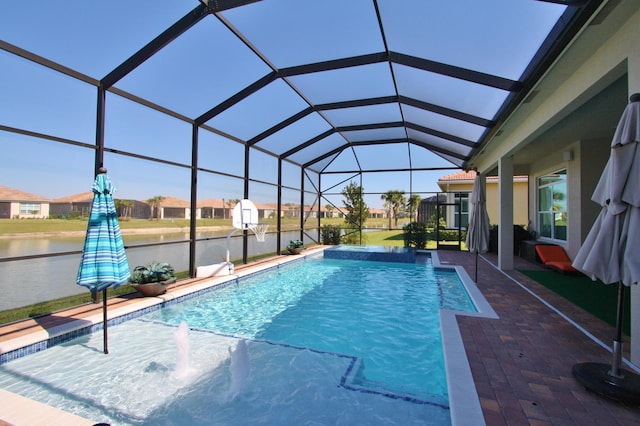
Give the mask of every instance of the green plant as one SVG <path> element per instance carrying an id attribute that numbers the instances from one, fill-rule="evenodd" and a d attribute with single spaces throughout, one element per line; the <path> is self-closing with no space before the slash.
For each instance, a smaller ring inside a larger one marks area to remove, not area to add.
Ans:
<path id="1" fill-rule="evenodd" d="M 156 261 L 152 261 L 145 266 L 136 266 L 133 271 L 129 279 L 129 283 L 134 284 L 145 284 L 166 281 L 175 279 L 175 273 L 174 269 L 170 264 L 165 262 L 161 263 Z"/>
<path id="2" fill-rule="evenodd" d="M 340 240 L 342 231 L 341 225 L 331 225 L 330 224 L 322 226 L 321 231 L 323 244 L 328 245 L 336 245 L 340 244 Z"/>
<path id="3" fill-rule="evenodd" d="M 414 247 L 418 249 L 425 249 L 427 244 L 428 239 L 427 224 L 424 222 L 412 222 L 407 224 L 403 226 L 404 235 L 403 233 L 405 247 Z"/>
<path id="4" fill-rule="evenodd" d="M 287 248 L 293 249 L 302 248 L 304 247 L 304 243 L 300 240 L 291 240 L 287 246 Z"/>

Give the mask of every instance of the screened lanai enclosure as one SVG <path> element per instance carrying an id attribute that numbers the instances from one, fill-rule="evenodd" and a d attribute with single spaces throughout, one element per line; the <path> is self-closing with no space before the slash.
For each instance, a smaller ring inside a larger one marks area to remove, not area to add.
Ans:
<path id="1" fill-rule="evenodd" d="M 248 231 L 234 235 L 231 258 L 246 262 L 254 256 L 280 252 L 291 238 L 320 243 L 322 219 L 336 216 L 357 229 L 368 226 L 345 208 L 344 188 L 353 184 L 370 210 L 385 212 L 382 197 L 391 190 L 438 200 L 437 178 L 467 167 L 517 106 L 523 103 L 548 68 L 602 1 L 598 0 L 327 0 L 319 1 L 253 0 L 61 1 L 36 3 L 19 0 L 3 0 L 0 15 L 0 215 L 8 221 L 27 222 L 38 232 L 37 222 L 53 216 L 70 219 L 70 213 L 88 209 L 89 189 L 98 167 L 105 166 L 117 190 L 121 221 L 138 218 L 156 221 L 154 229 L 171 228 L 160 235 L 124 234 L 131 266 L 154 260 L 168 261 L 191 276 L 199 265 L 222 261 L 226 247 L 225 235 L 206 225 L 204 219 L 228 220 L 235 201 L 250 198 L 258 207 L 261 222 L 270 222 L 266 242 L 258 243 Z M 0 239 L 0 275 L 14 281 L 26 274 L 46 288 L 68 282 L 72 289 L 83 240 L 59 227 L 60 235 Z M 187 224 L 177 231 L 168 224 L 180 220 Z M 44 289 L 39 299 L 51 297 Z"/>

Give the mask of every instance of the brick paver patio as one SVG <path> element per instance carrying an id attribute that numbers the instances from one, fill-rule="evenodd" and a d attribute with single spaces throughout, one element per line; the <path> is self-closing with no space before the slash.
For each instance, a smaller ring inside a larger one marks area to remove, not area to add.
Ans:
<path id="1" fill-rule="evenodd" d="M 631 407 L 605 399 L 587 390 L 575 380 L 571 373 L 572 366 L 579 362 L 598 362 L 611 363 L 611 353 L 583 333 L 577 326 L 581 327 L 608 346 L 612 344 L 614 328 L 567 301 L 521 273 L 517 269 L 535 269 L 540 267 L 516 257 L 515 270 L 505 274 L 497 269 L 497 255 L 485 254 L 478 261 L 478 287 L 501 318 L 497 320 L 468 317 L 459 317 L 458 322 L 487 425 L 640 425 L 640 407 Z M 440 261 L 464 266 L 470 276 L 474 278 L 475 256 L 467 252 L 439 251 Z M 527 289 L 544 300 L 537 299 Z"/>

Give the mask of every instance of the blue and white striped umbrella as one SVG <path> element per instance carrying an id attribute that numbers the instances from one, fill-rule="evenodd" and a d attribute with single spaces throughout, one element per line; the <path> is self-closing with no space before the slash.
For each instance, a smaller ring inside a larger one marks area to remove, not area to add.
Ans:
<path id="1" fill-rule="evenodd" d="M 111 286 L 116 288 L 127 282 L 130 275 L 129 266 L 121 234 L 115 206 L 112 195 L 115 189 L 105 171 L 102 167 L 95 180 L 92 189 L 94 195 L 87 230 L 82 257 L 77 276 L 77 284 L 87 287 L 93 291 L 102 291 Z"/>

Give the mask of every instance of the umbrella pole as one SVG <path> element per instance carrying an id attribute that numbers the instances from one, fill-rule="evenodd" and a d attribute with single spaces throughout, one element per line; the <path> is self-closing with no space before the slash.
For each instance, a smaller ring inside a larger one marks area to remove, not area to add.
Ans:
<path id="1" fill-rule="evenodd" d="M 622 325 L 624 302 L 624 286 L 622 282 L 619 282 L 618 299 L 618 307 L 616 323 L 616 332 L 612 348 L 613 360 L 611 365 L 593 362 L 588 362 L 575 364 L 572 369 L 573 376 L 586 388 L 602 396 L 615 400 L 636 405 L 640 405 L 640 375 L 628 370 L 621 369 L 622 355 Z"/>
<path id="2" fill-rule="evenodd" d="M 616 322 L 616 332 L 613 343 L 613 350 L 612 352 L 613 356 L 611 369 L 609 372 L 610 375 L 617 378 L 623 378 L 620 374 L 620 369 L 622 358 L 622 326 L 624 307 L 624 286 L 622 282 L 619 282 L 618 287 L 618 304 Z"/>
<path id="3" fill-rule="evenodd" d="M 104 354 L 108 354 L 108 349 L 107 326 L 107 291 L 105 288 L 103 291 L 103 348 Z"/>
<path id="4" fill-rule="evenodd" d="M 477 285 L 478 268 L 478 252 L 476 249 L 475 262 L 475 281 Z"/>

